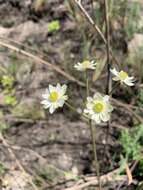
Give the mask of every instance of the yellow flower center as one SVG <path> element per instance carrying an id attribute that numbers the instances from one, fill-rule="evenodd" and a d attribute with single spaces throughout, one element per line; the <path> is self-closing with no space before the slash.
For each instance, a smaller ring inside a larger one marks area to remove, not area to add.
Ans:
<path id="1" fill-rule="evenodd" d="M 119 74 L 119 76 L 121 80 L 125 80 L 128 76 L 128 74 L 126 72 L 122 71 L 120 71 Z"/>
<path id="2" fill-rule="evenodd" d="M 58 93 L 56 91 L 52 91 L 54 92 L 51 92 L 49 98 L 51 102 L 56 102 L 58 98 Z"/>
<path id="3" fill-rule="evenodd" d="M 84 62 L 83 60 L 83 64 L 82 62 L 84 68 L 88 68 L 90 64 L 90 61 L 86 60 Z"/>
<path id="4" fill-rule="evenodd" d="M 104 108 L 104 104 L 101 102 L 97 102 L 96 104 L 95 102 L 93 108 L 94 112 L 98 113 L 102 112 Z"/>

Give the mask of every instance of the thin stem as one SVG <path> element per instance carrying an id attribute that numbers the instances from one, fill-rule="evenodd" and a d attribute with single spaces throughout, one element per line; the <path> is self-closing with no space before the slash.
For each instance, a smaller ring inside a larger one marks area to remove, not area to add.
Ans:
<path id="1" fill-rule="evenodd" d="M 97 128 L 93 126 L 92 123 L 91 119 L 89 119 L 89 124 L 91 136 L 92 142 L 92 149 L 94 157 L 94 163 L 95 169 L 97 173 L 98 182 L 99 186 L 99 190 L 101 190 L 101 186 L 100 175 L 99 165 L 97 157 L 96 141 L 96 137 L 95 130 Z M 86 94 L 88 98 L 89 95 L 89 83 L 88 72 L 87 70 L 85 74 L 86 80 Z"/>
<path id="2" fill-rule="evenodd" d="M 71 110 L 72 111 L 79 114 L 80 115 L 81 115 L 74 106 L 73 107 L 70 103 L 66 102 L 65 103 Z"/>
<path id="3" fill-rule="evenodd" d="M 99 28 L 91 17 L 88 13 L 84 8 L 79 0 L 74 0 L 74 1 L 77 5 L 87 20 L 88 22 L 94 29 L 99 35 L 103 41 L 106 46 L 107 42 L 107 41 L 101 30 Z M 120 65 L 118 61 L 114 55 L 112 50 L 110 47 L 110 54 L 113 60 L 119 65 Z"/>
<path id="4" fill-rule="evenodd" d="M 120 84 L 120 83 L 117 82 L 113 87 L 109 93 L 110 96 L 111 94 L 111 97 L 113 93 Z"/>
<path id="5" fill-rule="evenodd" d="M 79 112 L 76 108 L 69 103 L 67 102 L 65 102 L 65 106 L 66 104 L 67 106 L 72 112 L 76 113 L 82 117 L 83 118 L 87 120 L 88 122 L 88 119 L 84 114 Z"/>
<path id="6" fill-rule="evenodd" d="M 86 81 L 86 95 L 88 98 L 89 94 L 89 84 L 88 71 L 86 69 L 86 75 L 85 73 Z"/>
<path id="7" fill-rule="evenodd" d="M 104 4 L 105 16 L 106 32 L 106 37 L 107 41 L 106 45 L 107 61 L 107 71 L 108 75 L 107 76 L 107 83 L 106 92 L 108 95 L 111 90 L 112 86 L 111 74 L 110 69 L 111 69 L 111 65 L 110 61 L 111 63 L 110 56 L 110 39 L 109 26 L 109 22 L 108 7 L 108 1 L 106 0 L 104 0 Z"/>
<path id="8" fill-rule="evenodd" d="M 95 15 L 94 4 L 94 0 L 91 0 L 92 15 L 95 20 Z"/>
<path id="9" fill-rule="evenodd" d="M 92 125 L 91 119 L 90 121 L 89 119 L 89 124 L 91 133 L 92 145 L 93 154 L 94 158 L 94 163 L 97 174 L 99 186 L 99 190 L 101 190 L 102 189 L 101 185 L 100 174 L 99 163 L 97 158 L 97 154 L 96 141 L 96 127 Z"/>
<path id="10" fill-rule="evenodd" d="M 104 6 L 105 16 L 106 32 L 106 37 L 107 41 L 106 45 L 107 61 L 107 83 L 106 90 L 106 94 L 111 95 L 110 92 L 112 92 L 112 81 L 110 69 L 111 69 L 111 65 L 110 52 L 110 38 L 109 25 L 109 21 L 108 6 L 108 1 L 106 0 L 104 0 Z M 110 127 L 110 121 L 108 121 L 106 140 L 107 143 L 109 135 Z"/>

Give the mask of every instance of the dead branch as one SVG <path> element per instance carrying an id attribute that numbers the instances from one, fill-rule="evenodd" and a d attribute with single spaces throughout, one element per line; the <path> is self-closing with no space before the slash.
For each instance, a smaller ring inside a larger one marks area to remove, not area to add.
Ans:
<path id="1" fill-rule="evenodd" d="M 85 17 L 88 22 L 92 27 L 93 29 L 94 27 L 94 29 L 99 35 L 103 41 L 106 46 L 107 42 L 107 41 L 103 33 L 102 32 L 91 17 L 82 5 L 81 3 L 82 2 L 78 0 L 74 0 L 74 1 L 81 11 L 82 13 Z M 110 54 L 113 60 L 119 65 L 119 63 L 115 56 L 114 57 L 113 52 L 111 48 L 110 49 Z"/>
<path id="2" fill-rule="evenodd" d="M 21 49 L 14 46 L 8 43 L 7 43 L 0 41 L 0 46 L 2 46 L 19 53 L 28 57 L 34 60 L 36 62 L 34 63 L 40 64 L 44 64 L 48 66 L 58 73 L 60 74 L 69 80 L 70 80 L 76 83 L 80 86 L 85 87 L 85 84 L 83 82 L 76 79 L 71 75 L 66 73 L 66 72 L 61 69 L 55 65 L 53 65 L 50 63 L 37 56 L 34 55 L 24 50 L 21 50 Z M 113 103 L 116 105 L 124 108 L 135 117 L 138 121 L 138 122 L 143 123 L 143 118 L 136 114 L 130 107 L 131 106 L 125 103 L 123 103 L 120 101 L 112 98 Z M 91 88 L 93 89 L 89 89 L 93 92 L 95 92 L 95 89 Z"/>
<path id="3" fill-rule="evenodd" d="M 102 186 L 116 181 L 117 182 L 124 181 L 126 179 L 126 175 L 120 175 L 118 174 L 119 170 L 120 169 L 117 169 L 105 175 L 101 176 L 101 180 Z M 71 187 L 63 189 L 66 190 L 80 190 L 84 188 L 88 187 L 92 185 L 96 186 L 98 185 L 98 181 L 97 177 L 86 177 L 85 180 L 87 181 L 80 184 L 77 184 Z"/>

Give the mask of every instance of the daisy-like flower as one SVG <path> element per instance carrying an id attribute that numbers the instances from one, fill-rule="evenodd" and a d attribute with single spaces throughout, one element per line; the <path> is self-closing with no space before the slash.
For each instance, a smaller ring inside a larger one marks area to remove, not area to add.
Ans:
<path id="1" fill-rule="evenodd" d="M 85 70 L 89 69 L 95 70 L 97 64 L 94 60 L 90 61 L 88 60 L 86 60 L 82 62 L 78 62 L 78 63 L 74 65 L 74 68 L 79 71 L 87 71 Z"/>
<path id="2" fill-rule="evenodd" d="M 119 72 L 114 68 L 115 69 L 110 69 L 111 73 L 116 76 L 112 78 L 114 79 L 112 80 L 116 81 L 120 81 L 122 85 L 124 83 L 129 86 L 133 86 L 135 81 L 134 78 L 135 77 L 129 77 L 127 72 L 126 72 L 122 70 Z"/>
<path id="3" fill-rule="evenodd" d="M 60 85 L 59 83 L 55 86 L 49 85 L 49 87 L 47 88 L 45 93 L 43 94 L 42 95 L 42 96 L 44 100 L 42 102 L 41 100 L 41 105 L 42 103 L 45 109 L 49 109 L 49 111 L 51 114 L 59 107 L 63 107 L 63 106 L 65 102 L 68 98 L 68 97 L 69 96 L 65 95 L 67 88 L 67 86 L 65 85 Z"/>
<path id="4" fill-rule="evenodd" d="M 90 97 L 87 97 L 86 109 L 85 107 L 84 112 L 90 119 L 94 120 L 97 124 L 98 124 L 102 122 L 103 120 L 103 122 L 107 122 L 110 118 L 110 114 L 113 110 L 113 108 L 109 101 L 109 96 L 107 95 L 103 96 L 99 93 L 97 93 L 92 97 L 94 98 Z"/>

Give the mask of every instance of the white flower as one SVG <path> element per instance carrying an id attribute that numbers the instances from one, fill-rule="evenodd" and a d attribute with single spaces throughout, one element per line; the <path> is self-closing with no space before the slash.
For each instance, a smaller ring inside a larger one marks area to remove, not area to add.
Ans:
<path id="1" fill-rule="evenodd" d="M 110 118 L 110 114 L 113 110 L 113 108 L 109 101 L 109 96 L 107 95 L 103 96 L 99 93 L 97 93 L 92 97 L 94 98 L 90 97 L 87 97 L 86 109 L 84 109 L 84 113 L 87 114 L 88 117 L 93 120 L 98 124 L 102 122 L 103 120 L 103 122 L 107 122 Z"/>
<path id="2" fill-rule="evenodd" d="M 86 60 L 82 62 L 78 62 L 78 63 L 74 65 L 74 68 L 79 71 L 87 71 L 85 70 L 90 69 L 95 70 L 96 66 L 97 63 L 93 60 L 92 61 Z"/>
<path id="3" fill-rule="evenodd" d="M 51 114 L 59 107 L 63 107 L 63 106 L 65 102 L 68 98 L 68 97 L 69 96 L 65 95 L 67 88 L 66 84 L 65 86 L 64 84 L 63 86 L 58 83 L 56 86 L 49 85 L 49 87 L 47 88 L 45 93 L 41 95 L 43 96 L 42 97 L 45 99 L 42 101 L 41 100 L 41 104 L 43 104 L 45 109 L 49 109 L 49 111 Z"/>
<path id="4" fill-rule="evenodd" d="M 124 83 L 129 86 L 133 86 L 135 81 L 134 82 L 134 77 L 129 77 L 127 72 L 126 72 L 122 70 L 119 72 L 114 68 L 115 69 L 110 69 L 110 71 L 111 71 L 113 75 L 114 75 L 116 76 L 112 79 L 115 81 L 120 81 L 122 85 Z"/>

